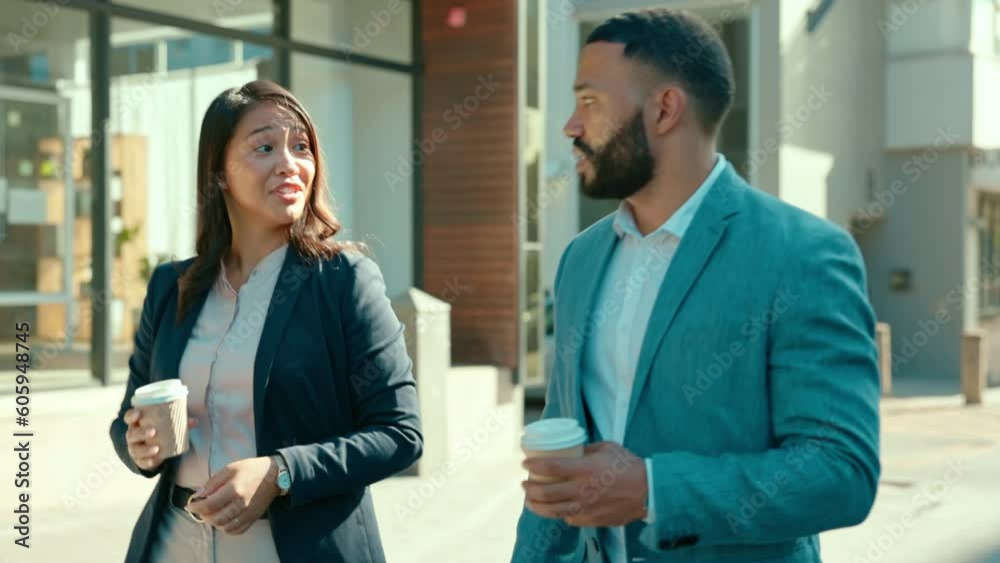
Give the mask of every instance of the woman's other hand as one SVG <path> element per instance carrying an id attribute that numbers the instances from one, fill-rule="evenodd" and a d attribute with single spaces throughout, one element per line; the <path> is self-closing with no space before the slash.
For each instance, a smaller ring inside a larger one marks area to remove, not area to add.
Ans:
<path id="1" fill-rule="evenodd" d="M 237 461 L 230 464 L 214 475 L 209 480 L 196 495 L 201 499 L 190 503 L 188 509 L 204 518 L 205 522 L 230 535 L 241 535 L 260 518 L 280 492 L 276 482 L 278 470 L 277 465 L 271 457 L 259 457 Z"/>

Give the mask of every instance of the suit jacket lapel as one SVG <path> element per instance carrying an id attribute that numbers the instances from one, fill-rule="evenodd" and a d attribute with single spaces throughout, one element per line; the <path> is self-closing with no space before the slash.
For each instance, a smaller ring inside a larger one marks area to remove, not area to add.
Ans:
<path id="1" fill-rule="evenodd" d="M 290 245 L 273 291 L 254 362 L 253 379 L 253 400 L 255 435 L 260 442 L 263 409 L 270 372 L 284 332 L 302 288 L 316 266 L 308 264 L 294 247 Z"/>
<path id="2" fill-rule="evenodd" d="M 639 398 L 649 375 L 653 360 L 682 303 L 693 285 L 709 260 L 727 228 L 729 217 L 738 212 L 741 196 L 745 187 L 730 164 L 711 187 L 683 238 L 672 260 L 657 296 L 641 348 L 626 420 L 626 430 L 630 424 Z"/>
<path id="3" fill-rule="evenodd" d="M 589 423 L 583 399 L 581 379 L 582 373 L 581 369 L 583 350 L 587 344 L 585 327 L 598 307 L 602 306 L 597 301 L 599 291 L 618 239 L 612 227 L 612 223 L 608 221 L 602 226 L 603 232 L 595 238 L 596 242 L 587 247 L 576 250 L 583 255 L 591 257 L 593 270 L 570 273 L 578 278 L 570 281 L 576 283 L 564 284 L 567 288 L 575 285 L 575 291 L 565 291 L 559 299 L 568 299 L 573 303 L 584 305 L 567 307 L 561 310 L 570 311 L 573 316 L 568 319 L 569 334 L 568 343 L 572 350 L 570 357 L 571 364 L 567 374 L 569 380 L 562 389 L 568 389 L 574 403 L 565 407 L 574 409 L 568 413 L 563 413 L 564 417 L 573 414 L 584 427 L 596 431 Z M 580 338 L 577 343 L 573 337 L 578 334 Z M 566 397 L 559 397 L 560 401 Z"/>
<path id="4" fill-rule="evenodd" d="M 169 301 L 170 305 L 167 310 L 166 337 L 167 341 L 164 349 L 167 350 L 162 379 L 179 378 L 179 365 L 191 334 L 199 316 L 206 302 L 208 296 L 207 292 L 198 298 L 185 316 L 180 325 L 175 324 L 175 320 L 179 303 L 179 290 Z"/>

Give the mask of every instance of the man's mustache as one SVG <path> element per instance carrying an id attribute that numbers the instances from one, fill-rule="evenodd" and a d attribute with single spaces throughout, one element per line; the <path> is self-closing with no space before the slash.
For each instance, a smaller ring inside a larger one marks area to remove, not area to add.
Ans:
<path id="1" fill-rule="evenodd" d="M 596 154 L 594 150 L 584 143 L 580 138 L 573 139 L 573 145 L 582 152 L 583 152 L 585 156 L 589 158 L 593 158 Z"/>

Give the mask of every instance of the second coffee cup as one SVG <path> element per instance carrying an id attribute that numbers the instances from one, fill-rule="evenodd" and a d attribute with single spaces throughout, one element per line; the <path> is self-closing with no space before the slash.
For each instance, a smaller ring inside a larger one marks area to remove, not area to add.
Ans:
<path id="1" fill-rule="evenodd" d="M 521 443 L 522 448 L 527 458 L 544 457 L 582 457 L 584 448 L 587 438 L 586 432 L 574 418 L 551 418 L 537 421 L 526 426 Z M 541 475 L 531 474 L 528 479 L 539 482 L 553 482 L 559 479 Z"/>

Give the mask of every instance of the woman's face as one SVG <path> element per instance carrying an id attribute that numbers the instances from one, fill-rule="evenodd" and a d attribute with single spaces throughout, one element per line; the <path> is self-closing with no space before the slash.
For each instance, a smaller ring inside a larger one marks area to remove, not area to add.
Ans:
<path id="1" fill-rule="evenodd" d="M 253 224 L 276 228 L 289 225 L 301 216 L 310 195 L 316 168 L 315 153 L 303 124 L 292 112 L 269 103 L 264 103 L 252 109 L 244 115 L 227 147 L 225 157 L 227 205 L 232 218 L 240 224 Z"/>

